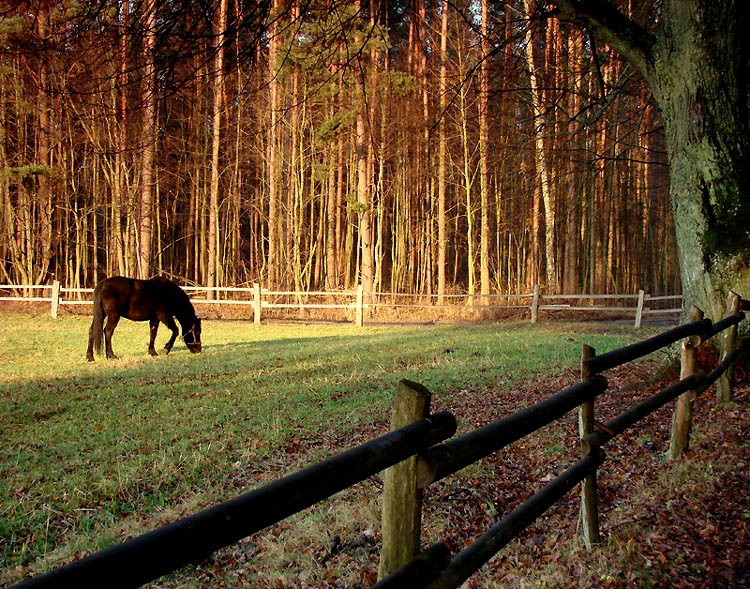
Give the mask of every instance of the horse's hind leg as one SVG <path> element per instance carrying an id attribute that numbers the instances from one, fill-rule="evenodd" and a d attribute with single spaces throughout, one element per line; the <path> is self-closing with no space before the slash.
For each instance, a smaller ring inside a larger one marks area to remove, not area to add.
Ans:
<path id="1" fill-rule="evenodd" d="M 116 359 L 117 357 L 114 353 L 112 347 L 112 335 L 119 321 L 120 316 L 115 314 L 107 314 L 107 322 L 104 329 L 105 335 L 105 339 L 106 357 L 109 359 Z"/>
<path id="2" fill-rule="evenodd" d="M 96 325 L 97 318 L 95 317 L 92 322 L 90 329 L 89 336 L 89 341 L 86 356 L 87 361 L 91 362 L 95 361 L 94 355 L 95 339 L 96 339 L 95 335 L 97 326 Z M 98 332 L 101 333 L 101 326 L 97 327 L 100 331 Z"/>
<path id="3" fill-rule="evenodd" d="M 169 317 L 163 321 L 167 327 L 171 330 L 172 334 L 170 338 L 166 343 L 163 350 L 165 354 L 169 354 L 179 333 L 179 330 L 173 318 Z"/>
<path id="4" fill-rule="evenodd" d="M 158 355 L 155 349 L 154 345 L 156 338 L 158 330 L 158 326 L 159 322 L 157 319 L 151 319 L 149 325 L 150 323 L 150 338 L 148 348 L 148 353 L 152 356 L 156 356 Z"/>

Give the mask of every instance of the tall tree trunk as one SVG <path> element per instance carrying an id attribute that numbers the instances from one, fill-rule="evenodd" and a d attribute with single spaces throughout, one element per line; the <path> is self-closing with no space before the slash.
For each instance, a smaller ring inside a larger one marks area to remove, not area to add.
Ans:
<path id="1" fill-rule="evenodd" d="M 578 272 L 582 210 L 584 206 L 582 168 L 581 162 L 584 151 L 580 133 L 574 118 L 580 110 L 581 85 L 582 87 L 580 60 L 583 48 L 583 37 L 579 31 L 573 30 L 569 32 L 567 42 L 568 82 L 565 86 L 572 85 L 567 102 L 569 117 L 567 132 L 567 139 L 572 152 L 566 163 L 568 169 L 565 236 L 564 279 L 563 292 L 573 294 L 578 292 L 580 285 Z"/>
<path id="2" fill-rule="evenodd" d="M 113 250 L 117 265 L 118 275 L 129 275 L 129 266 L 127 262 L 126 245 L 129 241 L 124 232 L 129 225 L 127 221 L 124 229 L 122 223 L 123 209 L 129 219 L 131 215 L 130 199 L 128 184 L 128 169 L 126 161 L 126 152 L 128 145 L 128 132 L 127 128 L 128 112 L 128 96 L 127 92 L 129 73 L 128 40 L 127 29 L 129 21 L 129 2 L 123 2 L 121 8 L 119 42 L 119 77 L 117 85 L 117 95 L 118 147 L 115 158 L 115 193 L 113 197 L 113 243 L 109 244 Z"/>
<path id="3" fill-rule="evenodd" d="M 301 240 L 300 227 L 304 214 L 302 204 L 302 188 L 303 180 L 301 167 L 303 164 L 300 152 L 303 140 L 301 117 L 302 106 L 300 102 L 300 70 L 296 64 L 292 63 L 290 104 L 289 108 L 290 112 L 290 153 L 288 158 L 289 164 L 287 195 L 286 222 L 286 253 L 288 257 L 286 281 L 293 286 L 293 290 L 302 291 L 301 276 L 302 271 L 301 252 Z M 291 17 L 293 23 L 297 23 L 299 18 L 299 4 L 296 0 L 292 0 L 291 7 Z M 293 38 L 290 42 L 293 51 L 297 40 Z"/>
<path id="4" fill-rule="evenodd" d="M 488 161 L 489 135 L 488 113 L 489 105 L 489 55 L 490 51 L 488 19 L 489 20 L 488 0 L 481 0 L 481 55 L 480 78 L 479 123 L 480 127 L 479 138 L 480 166 L 481 219 L 480 226 L 480 284 L 481 294 L 488 295 L 490 291 L 489 250 L 489 194 L 490 186 Z M 487 304 L 488 300 L 483 298 L 481 305 Z"/>
<path id="5" fill-rule="evenodd" d="M 474 305 L 475 283 L 475 272 L 474 215 L 472 197 L 472 190 L 476 169 L 472 170 L 471 154 L 469 143 L 468 124 L 469 112 L 467 84 L 461 83 L 459 90 L 459 109 L 462 157 L 462 181 L 464 190 L 465 206 L 467 225 L 466 237 L 467 251 L 467 287 L 468 295 L 467 304 Z M 459 41 L 458 59 L 460 75 L 465 75 L 464 50 L 463 44 Z"/>
<path id="6" fill-rule="evenodd" d="M 361 248 L 361 262 L 360 273 L 363 289 L 368 300 L 372 299 L 374 275 L 371 226 L 371 203 L 367 170 L 367 98 L 364 81 L 364 69 L 363 65 L 355 70 L 357 108 L 356 129 L 357 183 L 358 221 L 358 229 Z M 354 44 L 359 50 L 359 44 L 364 41 L 358 37 Z M 357 0 L 357 9 L 361 8 L 360 0 Z M 357 51 L 360 56 L 364 55 L 364 51 Z"/>
<path id="7" fill-rule="evenodd" d="M 750 44 L 747 39 L 748 18 L 745 11 L 731 2 L 694 2 L 670 2 L 665 32 L 659 45 L 663 59 L 655 61 L 648 77 L 654 97 L 663 115 L 670 163 L 670 193 L 673 204 L 685 309 L 695 304 L 714 320 L 725 314 L 728 290 L 732 289 L 750 299 L 750 266 L 747 253 L 750 249 L 750 121 L 747 98 L 750 93 L 747 71 L 750 66 Z"/>
<path id="8" fill-rule="evenodd" d="M 44 282 L 50 264 L 53 245 L 52 224 L 52 193 L 50 189 L 49 175 L 50 165 L 50 134 L 51 130 L 48 94 L 49 90 L 48 69 L 48 64 L 43 62 L 39 64 L 38 117 L 37 139 L 38 149 L 38 164 L 43 167 L 42 173 L 37 176 L 37 195 L 40 226 L 39 228 L 40 248 L 35 276 L 36 282 Z M 39 38 L 45 43 L 49 31 L 50 5 L 46 2 L 41 2 L 37 22 Z M 46 61 L 43 55 L 42 60 Z"/>
<path id="9" fill-rule="evenodd" d="M 545 230 L 545 276 L 547 287 L 553 291 L 556 290 L 556 262 L 554 236 L 555 226 L 555 211 L 550 182 L 550 176 L 545 155 L 544 134 L 546 128 L 543 107 L 542 93 L 543 83 L 536 68 L 533 49 L 534 43 L 532 28 L 528 28 L 526 35 L 526 58 L 530 76 L 531 103 L 534 116 L 534 127 L 535 157 L 538 188 L 541 196 L 541 202 L 544 208 Z M 527 14 L 532 16 L 536 0 L 524 0 Z"/>
<path id="10" fill-rule="evenodd" d="M 336 164 L 335 149 L 336 140 L 331 140 L 326 147 L 325 157 L 328 168 L 327 198 L 325 210 L 326 210 L 326 245 L 325 268 L 325 287 L 329 290 L 334 290 L 338 285 L 337 259 L 336 224 L 336 174 L 337 168 Z M 335 110 L 335 105 L 331 105 L 329 112 L 329 117 L 332 118 Z"/>
<path id="11" fill-rule="evenodd" d="M 269 200 L 268 225 L 268 256 L 267 263 L 269 284 L 274 287 L 279 281 L 280 276 L 279 243 L 279 223 L 280 217 L 278 204 L 279 198 L 279 176 L 278 131 L 279 89 L 280 83 L 278 79 L 279 69 L 277 51 L 279 43 L 276 20 L 279 10 L 279 0 L 271 0 L 271 19 L 269 27 L 269 50 L 268 63 L 270 104 L 269 109 L 269 128 L 267 149 L 268 173 L 268 196 Z"/>
<path id="12" fill-rule="evenodd" d="M 219 0 L 214 26 L 214 44 L 213 101 L 212 150 L 209 207 L 208 267 L 206 286 L 210 289 L 218 285 L 218 278 L 219 269 L 218 265 L 219 239 L 218 221 L 219 213 L 219 154 L 221 139 L 221 121 L 223 105 L 224 81 L 223 63 L 224 59 L 224 32 L 226 28 L 227 12 L 227 0 Z M 215 291 L 207 290 L 207 299 L 218 298 Z"/>
<path id="13" fill-rule="evenodd" d="M 447 151 L 446 121 L 447 95 L 447 70 L 448 4 L 447 0 L 441 0 L 441 29 L 439 98 L 440 107 L 438 129 L 439 136 L 438 141 L 438 222 L 437 257 L 437 276 L 438 304 L 443 305 L 446 287 L 446 253 L 447 248 L 446 227 L 446 185 Z"/>
<path id="14" fill-rule="evenodd" d="M 144 105 L 142 123 L 141 143 L 143 148 L 141 171 L 140 230 L 139 259 L 138 274 L 141 279 L 149 278 L 151 272 L 153 218 L 155 205 L 153 192 L 154 184 L 154 161 L 156 142 L 156 122 L 157 86 L 155 62 L 156 20 L 156 5 L 155 0 L 144 0 L 143 6 L 144 14 L 144 44 L 143 51 L 145 62 L 142 89 L 142 94 Z"/>

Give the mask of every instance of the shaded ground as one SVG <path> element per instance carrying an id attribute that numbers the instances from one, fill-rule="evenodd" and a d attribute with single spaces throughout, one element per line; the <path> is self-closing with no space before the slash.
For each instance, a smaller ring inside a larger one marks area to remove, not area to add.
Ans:
<path id="1" fill-rule="evenodd" d="M 750 587 L 750 443 L 750 383 L 746 361 L 737 374 L 736 403 L 715 409 L 712 389 L 696 401 L 692 446 L 683 461 L 666 462 L 672 407 L 663 408 L 606 446 L 607 459 L 599 474 L 599 491 L 603 545 L 591 552 L 585 550 L 577 532 L 578 492 L 572 491 L 464 585 L 468 588 L 493 587 Z M 363 587 L 375 582 L 379 547 L 378 502 L 382 483 L 375 477 L 322 504 L 216 554 L 212 559 L 153 584 L 164 587 Z M 426 490 L 422 538 L 425 547 L 436 541 L 446 541 L 454 553 L 473 541 L 499 519 L 577 459 L 577 425 L 574 414 Z M 578 375 L 572 370 L 513 390 L 457 390 L 434 401 L 433 411 L 452 410 L 464 432 L 538 401 L 576 381 Z M 660 388 L 677 375 L 651 361 L 609 371 L 610 392 L 597 400 L 597 418 L 603 422 Z M 314 442 L 302 440 L 292 450 L 306 456 Z M 350 446 L 372 437 L 371 431 L 360 431 Z M 340 447 L 341 440 L 326 440 L 323 446 Z M 715 366 L 715 358 L 703 358 L 706 369 Z M 317 439 L 314 450 L 322 449 Z"/>

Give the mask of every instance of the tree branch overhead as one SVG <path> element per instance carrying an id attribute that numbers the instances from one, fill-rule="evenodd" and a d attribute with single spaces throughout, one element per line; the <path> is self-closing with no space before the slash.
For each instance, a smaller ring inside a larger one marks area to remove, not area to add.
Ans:
<path id="1" fill-rule="evenodd" d="M 622 13 L 616 7 L 606 0 L 553 0 L 558 9 L 557 15 L 561 20 L 574 23 L 586 28 L 598 38 L 611 46 L 633 65 L 646 78 L 652 59 L 652 50 L 656 40 L 655 36 Z"/>

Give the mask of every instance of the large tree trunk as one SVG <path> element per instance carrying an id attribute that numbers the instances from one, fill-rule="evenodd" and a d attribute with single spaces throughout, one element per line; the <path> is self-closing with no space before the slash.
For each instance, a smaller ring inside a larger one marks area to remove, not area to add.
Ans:
<path id="1" fill-rule="evenodd" d="M 652 34 L 627 18 L 608 2 L 586 2 L 582 0 L 556 0 L 561 18 L 585 25 L 598 37 L 612 46 L 637 68 L 647 81 L 664 119 L 670 166 L 670 193 L 674 214 L 684 297 L 684 310 L 696 304 L 714 321 L 724 314 L 729 289 L 750 298 L 750 146 L 749 90 L 750 46 L 746 32 L 749 21 L 743 2 L 736 0 L 665 0 L 660 28 Z"/>
<path id="2" fill-rule="evenodd" d="M 750 298 L 750 132 L 747 71 L 750 66 L 750 53 L 738 9 L 733 2 L 682 2 L 670 4 L 665 28 L 655 52 L 662 58 L 654 62 L 648 77 L 652 91 L 663 116 L 670 163 L 671 197 L 673 206 L 683 288 L 686 295 L 686 310 L 694 303 L 714 320 L 724 313 L 729 289 Z"/>

